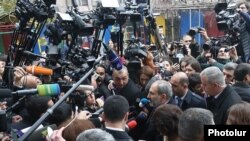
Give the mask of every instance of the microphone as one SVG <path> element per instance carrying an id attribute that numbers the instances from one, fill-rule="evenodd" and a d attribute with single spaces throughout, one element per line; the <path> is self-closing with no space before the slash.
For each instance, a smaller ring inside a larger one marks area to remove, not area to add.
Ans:
<path id="1" fill-rule="evenodd" d="M 38 85 L 36 89 L 35 89 L 19 90 L 15 92 L 12 92 L 12 94 L 21 95 L 29 95 L 38 94 L 40 96 L 56 96 L 60 94 L 60 88 L 58 84 L 41 84 L 43 85 Z"/>
<path id="2" fill-rule="evenodd" d="M 131 120 L 133 121 L 129 121 L 127 124 L 128 128 L 130 129 L 134 129 L 137 125 L 137 124 L 136 120 Z"/>
<path id="3" fill-rule="evenodd" d="M 31 52 L 26 50 L 22 52 L 25 54 L 30 55 L 36 57 L 47 59 L 47 57 L 42 56 Z"/>
<path id="4" fill-rule="evenodd" d="M 51 69 L 46 68 L 38 66 L 33 66 L 35 65 L 31 66 L 26 66 L 25 69 L 28 73 L 30 73 L 34 75 L 52 75 L 53 74 L 53 70 Z"/>
<path id="5" fill-rule="evenodd" d="M 116 69 L 117 70 L 121 70 L 122 68 L 122 63 L 119 58 L 113 50 L 105 44 L 103 43 L 104 48 L 106 49 L 109 60 L 111 63 L 112 67 Z"/>
<path id="6" fill-rule="evenodd" d="M 139 107 L 143 108 L 144 107 L 148 104 L 150 103 L 150 99 L 149 101 L 147 98 L 143 98 L 140 100 Z"/>
<path id="7" fill-rule="evenodd" d="M 102 108 L 98 109 L 96 112 L 92 113 L 91 119 L 92 118 L 99 117 L 100 114 L 103 113 L 104 109 Z"/>
<path id="8" fill-rule="evenodd" d="M 0 99 L 5 98 L 7 98 L 12 97 L 11 90 L 9 89 L 0 89 Z"/>
<path id="9" fill-rule="evenodd" d="M 81 91 L 87 90 L 92 91 L 94 91 L 94 86 L 90 85 L 79 85 L 76 90 Z"/>

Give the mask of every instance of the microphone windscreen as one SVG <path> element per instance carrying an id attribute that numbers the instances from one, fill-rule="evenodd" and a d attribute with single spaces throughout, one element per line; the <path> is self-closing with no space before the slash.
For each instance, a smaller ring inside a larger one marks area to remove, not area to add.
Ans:
<path id="1" fill-rule="evenodd" d="M 53 74 L 53 70 L 51 69 L 46 68 L 38 66 L 33 66 L 35 65 L 31 66 L 26 66 L 25 68 L 27 72 L 32 74 L 35 75 L 52 75 Z"/>
<path id="2" fill-rule="evenodd" d="M 134 120 L 131 121 L 127 123 L 127 124 L 129 128 L 129 129 L 133 129 L 137 126 L 137 122 Z"/>
<path id="3" fill-rule="evenodd" d="M 110 50 L 109 56 L 109 60 L 111 63 L 112 67 L 116 69 L 117 70 L 121 70 L 122 69 L 122 65 L 121 61 L 118 56 L 113 52 L 115 51 Z"/>
<path id="4" fill-rule="evenodd" d="M 143 107 L 151 101 L 146 98 L 143 98 L 140 100 L 139 107 Z"/>
<path id="5" fill-rule="evenodd" d="M 90 85 L 79 85 L 77 89 L 75 90 L 83 91 L 87 90 L 92 91 L 94 90 L 94 86 Z"/>
<path id="6" fill-rule="evenodd" d="M 5 98 L 12 97 L 12 93 L 10 89 L 0 89 L 0 99 L 3 98 Z"/>
<path id="7" fill-rule="evenodd" d="M 43 96 L 56 96 L 60 94 L 60 88 L 58 84 L 44 84 L 42 85 L 38 85 L 37 87 L 38 95 Z"/>

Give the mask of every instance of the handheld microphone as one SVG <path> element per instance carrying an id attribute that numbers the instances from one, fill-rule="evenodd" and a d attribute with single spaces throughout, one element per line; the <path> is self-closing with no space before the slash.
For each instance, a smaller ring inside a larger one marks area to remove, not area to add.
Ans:
<path id="1" fill-rule="evenodd" d="M 149 101 L 147 98 L 143 98 L 140 100 L 139 107 L 143 108 L 144 107 L 148 104 L 150 103 L 150 99 Z"/>
<path id="2" fill-rule="evenodd" d="M 19 90 L 15 92 L 12 92 L 12 94 L 23 95 L 29 95 L 38 94 L 40 96 L 56 96 L 60 94 L 60 88 L 58 84 L 44 84 L 42 85 L 38 85 L 36 89 L 35 89 Z"/>
<path id="3" fill-rule="evenodd" d="M 132 120 L 128 122 L 127 125 L 127 126 L 129 130 L 134 129 L 137 125 L 137 124 L 136 120 Z"/>
<path id="4" fill-rule="evenodd" d="M 91 115 L 92 118 L 99 117 L 100 114 L 103 113 L 104 109 L 102 108 L 98 109 L 96 112 L 92 113 L 92 117 Z"/>
<path id="5" fill-rule="evenodd" d="M 53 74 L 53 70 L 51 69 L 46 68 L 38 66 L 33 66 L 35 65 L 31 66 L 26 66 L 25 69 L 28 73 L 30 73 L 34 75 L 52 75 Z"/>
<path id="6" fill-rule="evenodd" d="M 112 49 L 105 44 L 103 42 L 103 45 L 107 52 L 109 60 L 111 63 L 112 67 L 116 69 L 117 70 L 121 70 L 122 68 L 122 63 L 119 58 Z"/>

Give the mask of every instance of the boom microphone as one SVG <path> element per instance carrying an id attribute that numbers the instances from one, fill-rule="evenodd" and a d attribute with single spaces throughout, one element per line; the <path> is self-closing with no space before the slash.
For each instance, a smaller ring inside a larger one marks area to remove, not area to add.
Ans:
<path id="1" fill-rule="evenodd" d="M 9 89 L 0 89 L 0 99 L 5 98 L 12 97 L 11 90 Z"/>
<path id="2" fill-rule="evenodd" d="M 113 50 L 105 44 L 103 42 L 103 45 L 107 52 L 109 60 L 111 63 L 112 67 L 116 69 L 117 70 L 121 70 L 122 68 L 122 63 L 119 58 Z"/>
<path id="3" fill-rule="evenodd" d="M 94 90 L 94 86 L 90 85 L 79 85 L 76 90 L 81 91 L 87 90 L 92 91 Z"/>
<path id="4" fill-rule="evenodd" d="M 35 75 L 52 75 L 53 74 L 53 70 L 51 69 L 46 68 L 38 66 L 33 66 L 35 65 L 31 66 L 26 66 L 25 68 L 27 72 L 32 74 Z"/>
<path id="5" fill-rule="evenodd" d="M 36 57 L 47 59 L 47 57 L 42 56 L 31 52 L 26 50 L 22 52 L 25 54 L 30 55 Z"/>
<path id="6" fill-rule="evenodd" d="M 42 85 L 38 85 L 36 89 L 35 89 L 19 90 L 15 92 L 12 92 L 12 94 L 23 95 L 29 95 L 38 94 L 40 96 L 56 96 L 60 94 L 60 88 L 58 84 L 44 84 Z"/>

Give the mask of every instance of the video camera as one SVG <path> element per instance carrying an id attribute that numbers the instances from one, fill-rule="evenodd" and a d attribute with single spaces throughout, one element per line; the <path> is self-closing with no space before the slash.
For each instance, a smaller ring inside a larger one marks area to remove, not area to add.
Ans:
<path id="1" fill-rule="evenodd" d="M 136 61 L 136 62 L 140 60 L 136 59 L 137 56 L 138 58 L 142 59 L 147 57 L 147 51 L 145 46 L 141 44 L 139 40 L 134 38 L 133 36 L 128 42 L 129 42 L 128 45 L 127 49 L 125 51 L 125 58 L 131 61 Z"/>
<path id="2" fill-rule="evenodd" d="M 194 28 L 190 28 L 189 32 L 188 30 L 188 35 L 191 35 L 189 36 L 194 37 L 198 32 L 199 34 L 201 30 L 202 32 L 202 28 L 200 27 L 192 27 Z"/>
<path id="3" fill-rule="evenodd" d="M 238 31 L 239 29 L 240 18 L 236 11 L 237 7 L 236 3 L 229 3 L 231 4 L 223 3 L 218 3 L 215 7 L 216 17 L 217 25 L 219 30 L 226 31 L 230 30 L 234 31 L 234 30 Z"/>

